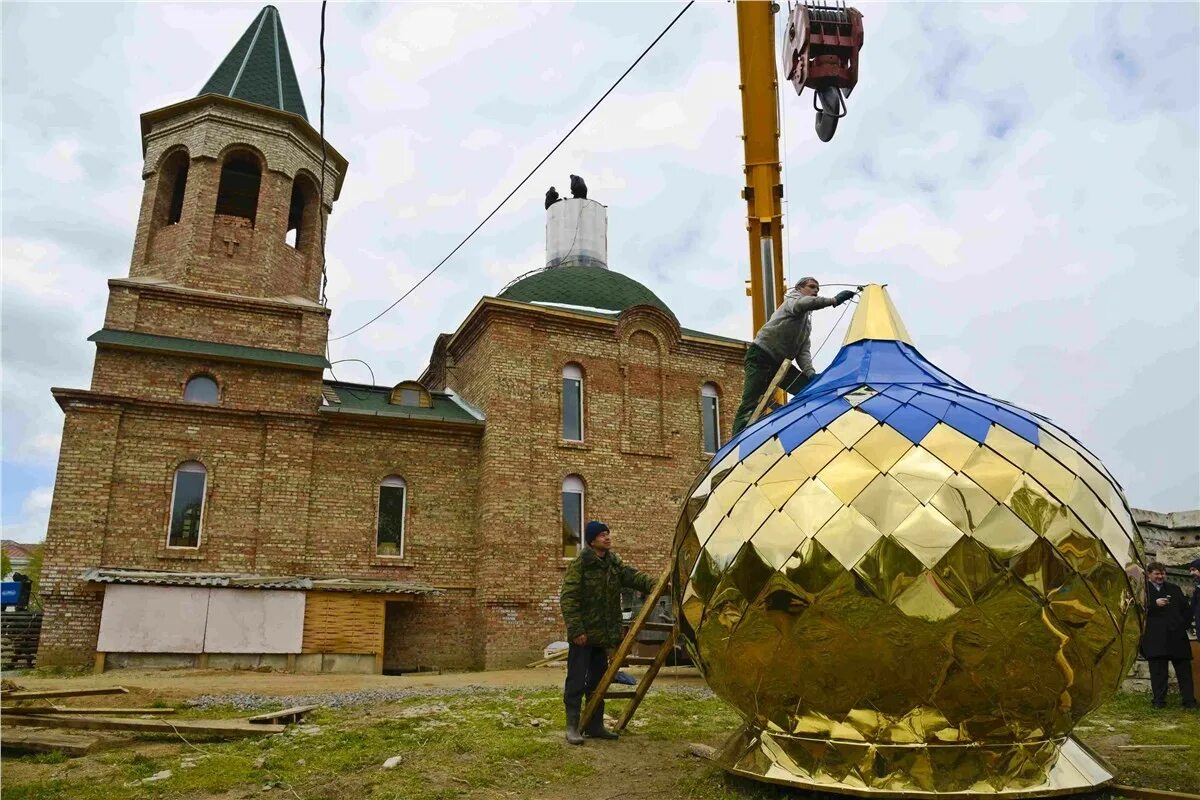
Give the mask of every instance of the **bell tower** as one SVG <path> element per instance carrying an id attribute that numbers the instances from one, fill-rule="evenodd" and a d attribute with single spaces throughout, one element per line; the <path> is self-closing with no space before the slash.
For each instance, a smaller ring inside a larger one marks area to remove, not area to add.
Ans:
<path id="1" fill-rule="evenodd" d="M 321 304 L 324 224 L 340 192 L 348 162 L 310 125 L 277 8 L 269 5 L 261 10 L 195 98 L 145 113 L 141 118 L 144 189 L 128 279 L 113 280 L 105 328 L 212 341 L 226 344 L 323 354 L 329 313 Z M 240 301 L 243 313 L 258 308 L 261 324 L 251 324 L 245 314 L 225 315 L 210 312 L 217 297 Z M 201 302 L 210 311 L 170 315 L 150 311 L 150 294 L 159 300 L 168 295 L 177 310 Z"/>

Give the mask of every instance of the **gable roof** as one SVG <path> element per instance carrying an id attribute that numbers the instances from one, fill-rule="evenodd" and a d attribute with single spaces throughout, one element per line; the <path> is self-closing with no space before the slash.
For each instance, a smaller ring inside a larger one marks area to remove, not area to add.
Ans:
<path id="1" fill-rule="evenodd" d="M 267 6 L 262 9 L 201 89 L 198 95 L 215 94 L 231 97 L 296 114 L 308 121 L 303 98 L 287 44 L 278 10 L 273 6 Z"/>

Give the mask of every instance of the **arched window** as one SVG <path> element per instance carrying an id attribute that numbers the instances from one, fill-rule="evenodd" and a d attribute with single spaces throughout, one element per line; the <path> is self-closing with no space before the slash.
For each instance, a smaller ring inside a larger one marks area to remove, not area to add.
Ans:
<path id="1" fill-rule="evenodd" d="M 170 526 L 167 547 L 199 548 L 202 529 L 206 490 L 206 469 L 200 462 L 188 461 L 179 465 L 175 472 L 172 493 Z"/>
<path id="2" fill-rule="evenodd" d="M 572 441 L 583 441 L 584 436 L 583 417 L 583 370 L 578 364 L 567 364 L 562 371 L 562 410 L 561 414 L 562 424 L 562 439 Z"/>
<path id="3" fill-rule="evenodd" d="M 320 223 L 318 209 L 317 190 L 312 180 L 303 174 L 299 174 L 294 178 L 291 196 L 285 240 L 287 244 L 306 255 L 313 253 L 319 236 L 318 228 Z"/>
<path id="4" fill-rule="evenodd" d="M 261 167 L 256 157 L 246 151 L 235 151 L 226 156 L 221 172 L 217 197 L 216 214 L 247 219 L 254 226 L 261 182 Z"/>
<path id="5" fill-rule="evenodd" d="M 574 558 L 579 552 L 582 539 L 584 512 L 584 483 L 578 475 L 570 475 L 563 479 L 561 493 L 562 519 L 562 545 L 564 558 Z"/>
<path id="6" fill-rule="evenodd" d="M 719 398 L 717 387 L 712 383 L 705 383 L 701 388 L 700 394 L 702 423 L 703 453 L 716 453 L 720 446 L 720 431 Z"/>
<path id="7" fill-rule="evenodd" d="M 398 476 L 389 476 L 380 483 L 378 494 L 377 523 L 377 555 L 403 557 L 407 493 L 406 482 Z"/>
<path id="8" fill-rule="evenodd" d="M 219 388 L 217 383 L 212 377 L 205 375 L 196 375 L 188 380 L 184 389 L 183 397 L 185 401 L 212 405 L 216 405 L 219 400 Z"/>
<path id="9" fill-rule="evenodd" d="M 187 150 L 176 150 L 164 160 L 159 170 L 157 194 L 155 201 L 155 212 L 156 228 L 175 224 L 181 221 L 190 161 Z"/>

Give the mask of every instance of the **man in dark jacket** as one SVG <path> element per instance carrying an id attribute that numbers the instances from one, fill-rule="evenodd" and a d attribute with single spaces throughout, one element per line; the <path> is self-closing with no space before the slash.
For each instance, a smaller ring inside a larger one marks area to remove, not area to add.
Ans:
<path id="1" fill-rule="evenodd" d="M 785 361 L 799 360 L 799 370 L 790 365 L 778 387 L 790 394 L 798 394 L 815 374 L 811 356 L 811 312 L 818 309 L 840 305 L 855 296 L 853 291 L 841 291 L 834 298 L 818 297 L 819 283 L 814 277 L 804 277 L 785 295 L 784 300 L 758 332 L 753 342 L 747 349 L 744 361 L 743 395 L 733 423 L 732 431 L 735 436 L 745 427 L 774 376 Z"/>
<path id="2" fill-rule="evenodd" d="M 654 579 L 624 563 L 612 549 L 609 527 L 600 521 L 591 521 L 586 525 L 584 538 L 587 545 L 568 567 L 561 588 L 560 601 L 569 644 L 567 671 L 564 690 L 567 724 L 566 741 L 576 745 L 584 743 L 579 727 L 582 699 L 595 690 L 608 666 L 608 648 L 617 646 L 621 639 L 622 616 L 620 598 L 622 588 L 634 588 L 646 593 L 654 589 Z M 593 738 L 616 739 L 617 735 L 604 728 L 604 705 L 602 701 L 583 734 Z"/>
<path id="3" fill-rule="evenodd" d="M 1191 669 L 1191 650 L 1186 631 L 1191 623 L 1191 610 L 1181 588 L 1166 582 L 1166 569 L 1161 563 L 1153 562 L 1147 566 L 1146 603 L 1147 616 L 1140 649 L 1149 663 L 1152 691 L 1152 703 L 1155 708 L 1165 708 L 1168 685 L 1168 662 L 1173 668 L 1179 685 L 1184 707 L 1196 708 Z"/>
<path id="4" fill-rule="evenodd" d="M 1189 563 L 1189 571 L 1193 579 L 1193 592 L 1191 599 L 1192 625 L 1193 623 L 1196 633 L 1198 639 L 1200 639 L 1200 559 L 1196 559 Z"/>

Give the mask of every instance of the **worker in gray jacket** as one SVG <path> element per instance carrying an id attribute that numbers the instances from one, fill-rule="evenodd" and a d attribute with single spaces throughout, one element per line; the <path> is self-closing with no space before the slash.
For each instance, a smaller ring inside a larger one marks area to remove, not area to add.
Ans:
<path id="1" fill-rule="evenodd" d="M 737 435 L 746 425 L 774 376 L 784 362 L 799 361 L 799 371 L 791 364 L 778 387 L 791 395 L 799 393 L 815 373 L 810 353 L 811 312 L 818 309 L 840 305 L 853 297 L 855 293 L 845 289 L 832 298 L 818 297 L 819 283 L 813 276 L 801 279 L 791 291 L 787 292 L 782 303 L 758 332 L 745 354 L 745 372 L 742 400 L 733 423 L 733 434 Z"/>

